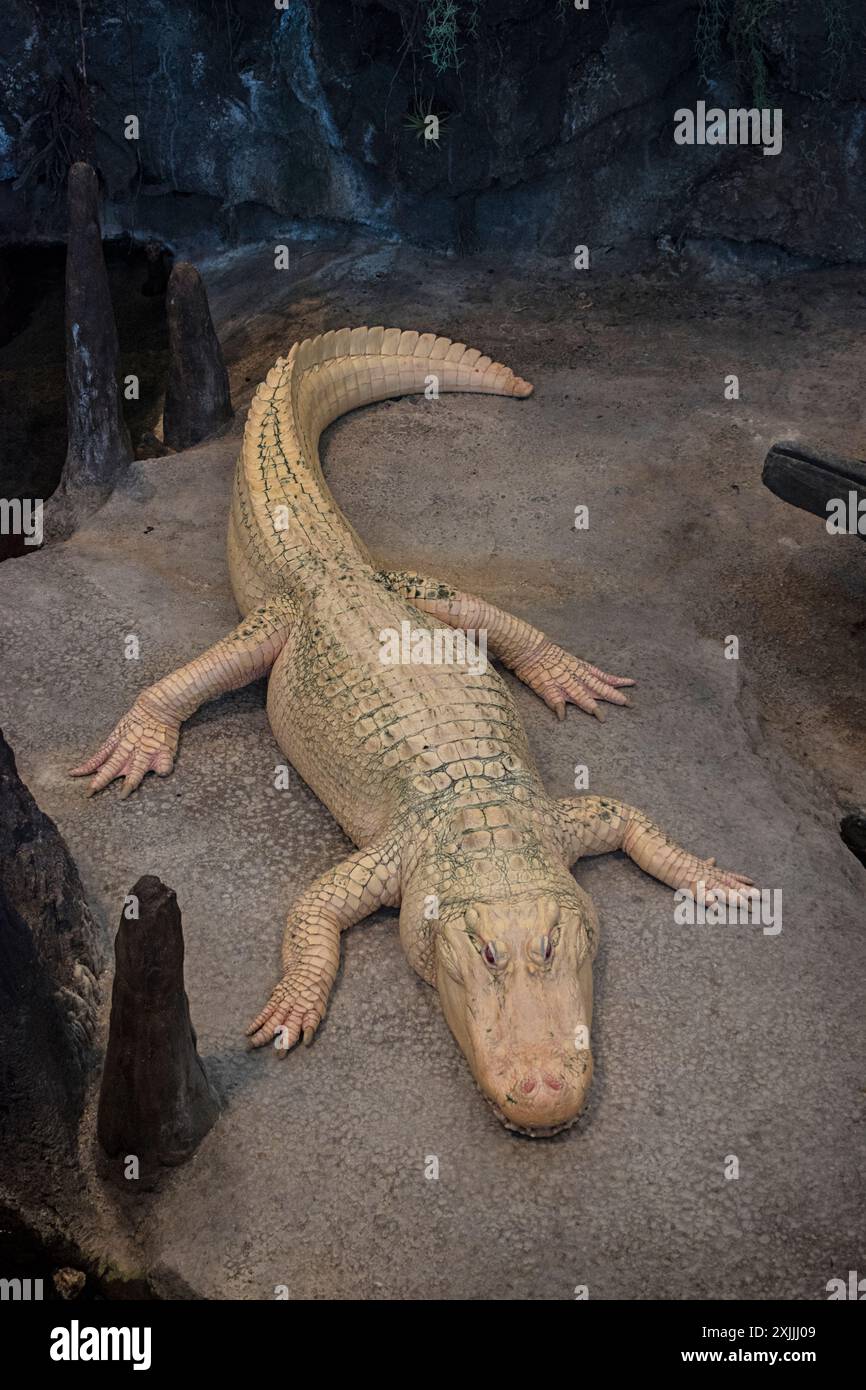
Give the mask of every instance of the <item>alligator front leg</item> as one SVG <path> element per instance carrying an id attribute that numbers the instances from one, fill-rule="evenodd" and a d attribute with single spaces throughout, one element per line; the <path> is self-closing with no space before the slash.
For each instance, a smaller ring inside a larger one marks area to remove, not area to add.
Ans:
<path id="1" fill-rule="evenodd" d="M 380 572 L 379 579 L 410 602 L 413 606 L 450 626 L 464 630 L 486 631 L 489 651 L 544 700 L 560 719 L 564 719 L 567 701 L 602 721 L 605 716 L 597 700 L 628 706 L 630 701 L 620 688 L 635 685 L 634 680 L 611 675 L 565 651 L 538 629 L 477 596 L 459 591 L 450 585 L 405 572 Z"/>
<path id="2" fill-rule="evenodd" d="M 191 662 L 170 674 L 142 692 L 94 756 L 68 771 L 73 776 L 95 775 L 88 789 L 89 796 L 123 776 L 122 798 L 137 788 L 149 770 L 163 776 L 172 771 L 182 723 L 205 702 L 225 692 L 239 688 L 267 674 L 285 642 L 294 614 L 289 600 L 279 598 L 249 614 L 233 632 Z"/>
<path id="3" fill-rule="evenodd" d="M 273 1041 L 282 1056 L 302 1037 L 308 1046 L 324 1014 L 339 966 L 341 932 L 384 906 L 397 906 L 400 899 L 399 859 L 394 841 L 387 841 L 355 853 L 319 879 L 297 900 L 288 917 L 282 952 L 283 973 L 266 1006 L 246 1030 L 254 1048 Z"/>
<path id="4" fill-rule="evenodd" d="M 570 866 L 581 857 L 622 850 L 647 873 L 674 889 L 695 891 L 698 881 L 703 882 L 706 893 L 715 890 L 736 894 L 754 887 L 753 880 L 737 873 L 716 868 L 715 858 L 701 859 L 678 845 L 642 812 L 615 799 L 597 796 L 561 799 L 556 803 L 559 809 L 558 830 Z"/>

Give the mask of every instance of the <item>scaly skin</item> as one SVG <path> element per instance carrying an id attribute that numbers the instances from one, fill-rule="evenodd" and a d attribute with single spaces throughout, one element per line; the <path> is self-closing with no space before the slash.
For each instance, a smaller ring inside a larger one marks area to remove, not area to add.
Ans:
<path id="1" fill-rule="evenodd" d="M 441 626 L 487 632 L 488 649 L 563 718 L 567 701 L 601 718 L 600 701 L 628 704 L 621 688 L 634 683 L 573 658 L 534 627 L 442 581 L 381 569 L 336 506 L 322 475 L 317 448 L 321 431 L 341 413 L 369 402 L 423 389 L 435 377 L 440 391 L 477 391 L 525 398 L 533 388 L 500 364 L 433 334 L 362 328 L 327 334 L 296 346 L 273 368 L 251 404 L 232 499 L 227 552 L 232 585 L 244 621 L 211 650 L 143 692 L 97 754 L 72 772 L 92 775 L 91 792 L 122 776 L 125 796 L 151 771 L 165 776 L 172 768 L 182 721 L 207 700 L 270 672 L 267 709 L 278 745 L 356 844 L 358 850 L 302 894 L 291 909 L 284 939 L 282 979 L 248 1031 L 255 1047 L 273 1040 L 282 1054 L 301 1037 L 309 1043 L 324 1015 L 339 964 L 341 932 L 383 906 L 400 907 L 400 934 L 410 963 L 439 992 L 446 1017 L 481 1089 L 505 1124 L 531 1134 L 550 1134 L 572 1123 L 583 1106 L 591 1075 L 592 962 L 597 944 L 596 911 L 569 871 L 582 855 L 622 849 L 647 871 L 674 888 L 703 883 L 735 894 L 750 883 L 676 847 L 639 811 L 603 797 L 552 800 L 541 785 L 510 690 L 491 666 L 478 675 L 467 665 L 382 664 L 379 633 L 408 621 L 416 632 Z"/>

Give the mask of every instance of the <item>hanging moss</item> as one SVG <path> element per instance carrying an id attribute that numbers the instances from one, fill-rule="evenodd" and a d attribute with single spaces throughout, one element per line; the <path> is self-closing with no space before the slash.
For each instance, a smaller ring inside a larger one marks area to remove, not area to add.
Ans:
<path id="1" fill-rule="evenodd" d="M 831 84 L 833 88 L 837 87 L 846 68 L 854 45 L 854 31 L 851 12 L 847 0 L 822 0 L 822 6 L 827 32 L 825 51 L 830 60 L 831 70 Z"/>
<path id="2" fill-rule="evenodd" d="M 482 0 L 427 0 L 422 7 L 425 11 L 423 32 L 426 56 L 438 74 L 459 70 L 462 64 L 461 51 L 461 39 L 478 40 Z"/>
<path id="3" fill-rule="evenodd" d="M 738 85 L 757 107 L 766 105 L 769 98 L 769 28 L 774 20 L 777 27 L 789 25 L 792 0 L 699 0 L 694 43 L 700 79 L 705 88 L 719 80 L 727 62 L 732 62 Z M 403 15 L 406 49 L 413 54 L 423 55 L 438 75 L 460 72 L 467 43 L 480 42 L 483 0 L 422 0 L 412 18 Z M 855 44 L 851 0 L 818 0 L 825 27 L 824 52 L 829 61 L 831 90 L 839 84 Z M 565 20 L 569 0 L 557 0 L 557 18 Z"/>
<path id="4" fill-rule="evenodd" d="M 773 17 L 784 25 L 790 0 L 700 0 L 696 29 L 696 53 L 701 81 L 707 86 L 718 79 L 724 64 L 726 49 L 733 58 L 737 81 L 759 108 L 768 102 L 768 26 Z M 853 44 L 852 16 L 849 0 L 819 0 L 825 24 L 825 52 L 830 62 L 832 84 L 837 85 L 846 66 Z"/>
<path id="5" fill-rule="evenodd" d="M 458 71 L 460 66 L 459 45 L 459 23 L 461 16 L 461 7 L 457 0 L 428 0 L 425 24 L 426 54 L 438 74 L 451 70 Z"/>
<path id="6" fill-rule="evenodd" d="M 752 94 L 753 103 L 760 108 L 767 104 L 767 63 L 764 32 L 764 27 L 775 5 L 775 0 L 735 0 L 730 29 L 730 37 L 738 73 Z"/>

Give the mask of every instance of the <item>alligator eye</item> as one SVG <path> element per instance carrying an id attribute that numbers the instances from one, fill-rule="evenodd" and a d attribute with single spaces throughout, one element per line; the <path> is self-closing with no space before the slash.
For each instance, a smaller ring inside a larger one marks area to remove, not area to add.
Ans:
<path id="1" fill-rule="evenodd" d="M 528 950 L 530 958 L 537 964 L 547 964 L 552 960 L 555 946 L 555 935 L 545 934 L 534 939 L 529 945 Z"/>
<path id="2" fill-rule="evenodd" d="M 495 967 L 497 963 L 497 957 L 495 948 L 492 942 L 488 942 L 485 946 L 482 954 L 486 963 L 492 967 Z"/>

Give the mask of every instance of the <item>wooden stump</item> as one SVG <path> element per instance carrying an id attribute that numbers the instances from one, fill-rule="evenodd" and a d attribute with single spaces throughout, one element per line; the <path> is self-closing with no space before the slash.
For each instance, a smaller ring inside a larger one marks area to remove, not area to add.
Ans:
<path id="1" fill-rule="evenodd" d="M 169 370 L 163 418 L 163 436 L 165 444 L 176 450 L 190 447 L 214 432 L 233 415 L 227 374 L 219 342 L 213 326 L 204 285 L 197 270 L 189 262 L 178 262 L 173 269 L 168 283 L 167 304 L 170 351 Z"/>
<path id="2" fill-rule="evenodd" d="M 820 453 L 798 444 L 781 442 L 774 445 L 767 454 L 762 473 L 762 481 L 775 495 L 795 506 L 828 520 L 828 504 L 841 499 L 848 507 L 850 493 L 855 495 L 853 505 L 855 509 L 863 502 L 864 528 L 862 534 L 866 534 L 866 462 L 847 460 L 828 453 Z"/>
<path id="3" fill-rule="evenodd" d="M 94 171 L 89 164 L 77 163 L 70 168 L 68 182 L 69 225 L 65 284 L 66 380 L 68 449 L 60 483 L 47 511 L 47 534 L 55 539 L 69 534 L 83 517 L 102 504 L 128 470 L 132 459 L 130 438 L 123 417 L 119 387 L 119 349 L 101 237 L 98 182 Z"/>
<path id="4" fill-rule="evenodd" d="M 219 1116 L 219 1104 L 198 1055 L 183 978 L 184 948 L 180 914 L 175 894 L 156 877 L 146 875 L 137 882 L 130 895 L 138 904 L 138 920 L 122 915 L 115 943 L 116 971 L 113 989 L 108 1042 L 98 1110 L 98 1138 L 108 1156 L 133 1155 L 145 1162 L 173 1166 L 188 1159 Z"/>

